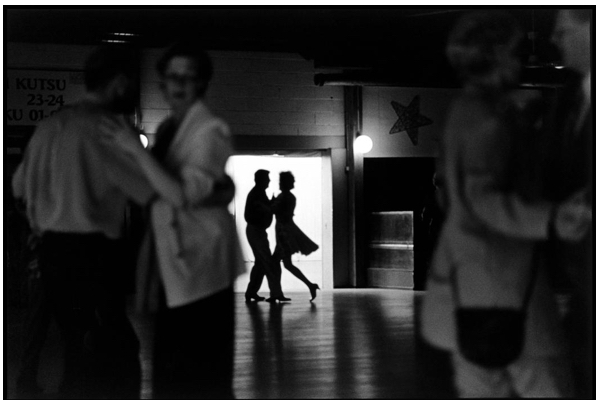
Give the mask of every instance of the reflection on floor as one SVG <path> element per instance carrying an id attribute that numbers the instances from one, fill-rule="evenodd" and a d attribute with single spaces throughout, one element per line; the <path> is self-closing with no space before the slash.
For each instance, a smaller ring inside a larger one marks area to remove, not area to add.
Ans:
<path id="1" fill-rule="evenodd" d="M 435 398 L 452 396 L 446 356 L 423 345 L 415 336 L 414 310 L 421 299 L 421 293 L 403 290 L 363 289 L 337 289 L 319 292 L 316 300 L 310 304 L 308 292 L 286 293 L 293 301 L 282 304 L 270 304 L 265 302 L 245 304 L 242 292 L 237 294 L 236 315 L 236 348 L 234 389 L 237 398 Z M 152 323 L 150 318 L 134 316 L 133 321 L 142 343 L 141 355 L 144 377 L 141 398 L 151 398 L 151 359 Z M 14 373 L 15 348 L 7 362 L 9 382 Z M 8 340 L 15 340 L 14 319 Z M 8 387 L 8 398 L 12 390 Z"/>
<path id="2" fill-rule="evenodd" d="M 338 289 L 321 293 L 314 303 L 309 303 L 307 293 L 293 293 L 293 302 L 278 305 L 256 304 L 239 304 L 237 311 L 237 351 L 235 371 L 235 391 L 238 398 L 327 398 L 436 397 L 450 395 L 440 387 L 436 393 L 426 392 L 422 375 L 424 365 L 418 361 L 425 349 L 416 341 L 414 333 L 414 305 L 416 297 L 412 291 L 364 289 L 350 290 Z"/>

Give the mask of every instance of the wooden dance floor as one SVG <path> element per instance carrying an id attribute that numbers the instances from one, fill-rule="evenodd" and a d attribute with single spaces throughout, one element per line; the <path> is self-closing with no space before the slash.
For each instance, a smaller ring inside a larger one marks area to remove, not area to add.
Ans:
<path id="1" fill-rule="evenodd" d="M 294 299 L 291 303 L 271 305 L 262 303 L 246 305 L 240 300 L 237 307 L 237 343 L 235 373 L 235 392 L 238 398 L 376 398 L 419 397 L 416 356 L 417 347 L 414 335 L 414 291 L 361 289 L 353 290 L 338 289 L 321 292 L 313 303 L 309 303 L 309 293 L 288 293 Z"/>
<path id="2" fill-rule="evenodd" d="M 286 293 L 293 301 L 282 304 L 271 304 L 264 302 L 245 304 L 243 293 L 236 294 L 236 347 L 234 389 L 237 398 L 428 398 L 451 397 L 447 358 L 422 344 L 415 336 L 415 307 L 423 293 L 409 290 L 369 289 L 335 289 L 318 292 L 318 298 L 310 304 L 308 292 Z M 133 322 L 142 344 L 141 353 L 143 372 L 142 398 L 151 399 L 151 361 L 152 323 L 150 319 L 133 316 Z M 17 350 L 13 345 L 7 361 L 8 398 L 11 398 L 10 382 L 18 359 Z M 44 376 L 59 368 L 44 365 L 39 379 L 48 387 L 53 387 L 52 377 Z M 9 331 L 8 344 L 18 336 L 18 327 L 13 324 Z"/>

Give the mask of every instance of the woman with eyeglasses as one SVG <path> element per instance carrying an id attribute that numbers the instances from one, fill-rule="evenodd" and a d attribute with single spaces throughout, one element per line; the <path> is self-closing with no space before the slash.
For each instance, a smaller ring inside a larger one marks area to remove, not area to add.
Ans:
<path id="1" fill-rule="evenodd" d="M 142 310 L 157 310 L 153 366 L 153 398 L 233 398 L 234 316 L 234 282 L 245 270 L 234 221 L 227 208 L 234 194 L 234 183 L 225 173 L 226 162 L 233 153 L 232 136 L 226 123 L 211 112 L 203 101 L 212 73 L 212 65 L 207 53 L 193 43 L 180 43 L 167 50 L 157 64 L 161 82 L 160 86 L 172 114 L 160 125 L 152 151 L 154 158 L 139 150 L 140 146 L 120 134 L 117 139 L 146 170 L 147 178 L 159 188 L 160 197 L 155 200 L 150 211 L 150 225 L 138 264 L 137 281 L 137 304 Z M 156 171 L 165 171 L 170 175 L 165 178 Z M 120 128 L 106 125 L 107 130 Z"/>

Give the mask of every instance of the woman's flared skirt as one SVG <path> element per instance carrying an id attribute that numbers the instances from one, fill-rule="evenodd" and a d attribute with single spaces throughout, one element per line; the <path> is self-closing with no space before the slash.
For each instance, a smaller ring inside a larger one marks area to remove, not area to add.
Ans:
<path id="1" fill-rule="evenodd" d="M 283 257 L 286 257 L 298 252 L 304 255 L 308 255 L 317 250 L 320 247 L 315 243 L 292 221 L 284 223 L 277 222 L 275 228 L 276 233 L 277 247 L 276 251 Z"/>

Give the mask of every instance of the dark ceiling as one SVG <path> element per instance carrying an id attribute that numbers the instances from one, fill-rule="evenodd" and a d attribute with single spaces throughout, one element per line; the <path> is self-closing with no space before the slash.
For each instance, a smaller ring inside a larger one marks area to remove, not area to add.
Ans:
<path id="1" fill-rule="evenodd" d="M 163 47 L 184 36 L 197 39 L 205 48 L 215 50 L 296 52 L 313 61 L 316 68 L 324 72 L 331 69 L 367 80 L 391 80 L 398 76 L 410 82 L 426 82 L 447 83 L 453 79 L 448 71 L 443 49 L 448 32 L 458 17 L 472 8 L 414 8 L 404 7 L 382 8 L 319 8 L 297 7 L 261 8 L 201 8 L 197 7 L 161 8 L 25 8 L 5 7 L 5 40 L 15 42 L 82 44 L 98 44 L 105 40 L 121 40 L 123 36 L 113 36 L 116 32 L 136 34 L 125 38 L 145 47 Z M 528 51 L 537 54 L 538 63 L 544 65 L 558 62 L 558 55 L 549 40 L 556 9 L 517 8 L 506 10 L 517 18 L 527 32 L 536 32 L 535 41 L 528 40 Z"/>

